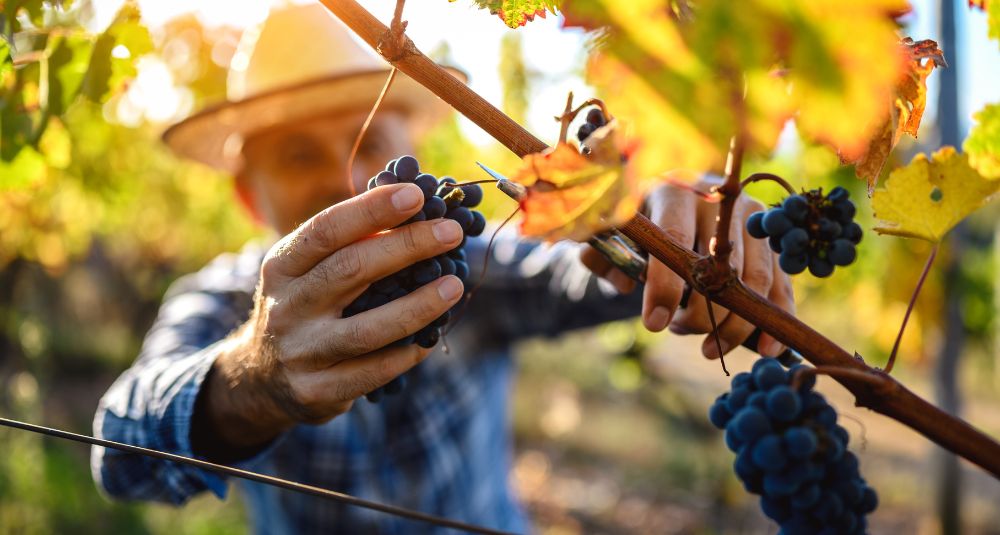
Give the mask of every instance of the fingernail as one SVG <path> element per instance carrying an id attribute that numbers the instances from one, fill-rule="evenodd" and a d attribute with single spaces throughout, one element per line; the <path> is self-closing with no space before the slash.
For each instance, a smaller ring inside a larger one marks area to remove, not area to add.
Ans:
<path id="1" fill-rule="evenodd" d="M 438 286 L 438 292 L 443 301 L 451 301 L 460 296 L 464 288 L 459 279 L 453 276 L 447 276 L 442 279 Z"/>
<path id="2" fill-rule="evenodd" d="M 669 309 L 663 306 L 657 306 L 651 312 L 647 323 L 647 327 L 654 332 L 662 331 L 668 324 L 671 315 Z"/>
<path id="3" fill-rule="evenodd" d="M 423 195 L 420 189 L 416 186 L 406 185 L 393 194 L 391 198 L 391 202 L 396 209 L 402 211 L 408 210 L 413 208 L 423 201 Z"/>
<path id="4" fill-rule="evenodd" d="M 451 243 L 457 241 L 461 238 L 462 234 L 461 226 L 455 221 L 449 219 L 445 219 L 435 224 L 432 228 L 432 233 L 439 242 L 444 243 Z"/>
<path id="5" fill-rule="evenodd" d="M 716 359 L 727 352 L 728 352 L 731 347 L 727 341 L 723 340 L 716 341 L 714 335 L 710 335 L 703 346 L 703 355 L 710 359 Z M 721 344 L 722 354 L 719 353 L 719 346 Z"/>
<path id="6" fill-rule="evenodd" d="M 772 339 L 767 339 L 764 344 L 760 344 L 759 351 L 761 355 L 771 357 L 776 357 L 782 351 L 784 346 L 776 340 Z"/>

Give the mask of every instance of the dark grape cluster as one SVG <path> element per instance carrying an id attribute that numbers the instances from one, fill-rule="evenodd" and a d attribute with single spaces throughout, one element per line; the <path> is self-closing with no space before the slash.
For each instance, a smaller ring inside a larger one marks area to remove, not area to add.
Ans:
<path id="1" fill-rule="evenodd" d="M 783 535 L 812 534 L 865 534 L 867 527 L 866 515 L 876 510 L 878 500 L 875 492 L 860 476 L 857 456 L 847 450 L 849 433 L 837 423 L 837 413 L 820 394 L 812 391 L 816 376 L 811 376 L 795 389 L 791 385 L 793 375 L 805 365 L 797 365 L 786 371 L 775 359 L 763 358 L 754 363 L 751 373 L 742 372 L 733 378 L 731 391 L 721 395 L 710 408 L 709 417 L 713 425 L 725 431 L 726 445 L 737 453 L 733 469 L 748 491 L 761 496 L 761 507 L 764 513 L 779 524 Z"/>
<path id="2" fill-rule="evenodd" d="M 464 249 L 467 237 L 479 236 L 485 229 L 486 221 L 481 213 L 472 209 L 482 201 L 483 191 L 479 184 L 456 186 L 456 180 L 450 177 L 443 177 L 440 181 L 433 175 L 421 172 L 416 158 L 406 155 L 389 162 L 384 170 L 369 180 L 367 189 L 399 183 L 414 183 L 424 192 L 423 208 L 403 224 L 448 217 L 460 224 L 465 235 L 459 246 L 444 254 L 417 263 L 372 284 L 353 302 L 345 310 L 343 316 L 348 317 L 381 306 L 401 297 L 445 275 L 455 275 L 464 282 L 470 273 Z M 451 311 L 446 311 L 443 315 L 413 335 L 397 341 L 392 345 L 406 345 L 415 343 L 424 348 L 434 347 L 440 339 L 440 330 L 450 319 Z M 401 375 L 384 386 L 366 395 L 369 401 L 378 402 L 384 394 L 396 394 L 405 387 L 405 376 Z"/>
<path id="3" fill-rule="evenodd" d="M 862 240 L 862 229 L 853 219 L 856 212 L 855 205 L 849 199 L 849 193 L 845 188 L 837 186 L 824 196 L 821 189 L 788 196 L 780 205 L 763 212 L 756 212 L 749 217 L 746 223 L 748 234 L 759 239 L 767 238 L 772 251 L 779 253 L 779 265 L 787 274 L 798 274 L 808 268 L 811 274 L 817 277 L 826 277 L 832 274 L 835 266 L 847 266 L 856 260 L 856 245 Z"/>
<path id="4" fill-rule="evenodd" d="M 596 107 L 589 110 L 586 116 L 586 122 L 579 127 L 576 134 L 578 141 L 582 143 L 587 138 L 597 129 L 607 124 L 607 120 L 601 109 Z"/>

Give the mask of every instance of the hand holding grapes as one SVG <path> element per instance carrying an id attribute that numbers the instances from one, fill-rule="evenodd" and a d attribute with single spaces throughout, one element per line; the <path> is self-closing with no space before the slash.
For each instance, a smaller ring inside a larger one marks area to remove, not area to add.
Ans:
<path id="1" fill-rule="evenodd" d="M 425 194 L 414 184 L 396 184 L 379 187 L 320 212 L 277 243 L 265 256 L 254 310 L 248 322 L 225 342 L 228 346 L 216 362 L 209 383 L 206 406 L 210 420 L 224 440 L 236 446 L 260 445 L 296 423 L 320 423 L 347 411 L 357 398 L 382 386 L 424 359 L 430 350 L 415 344 L 389 345 L 421 330 L 452 307 L 462 295 L 463 285 L 456 276 L 443 276 L 400 298 L 346 318 L 343 311 L 372 283 L 414 264 L 456 248 L 464 237 L 461 226 L 448 218 L 401 225 L 421 210 Z"/>

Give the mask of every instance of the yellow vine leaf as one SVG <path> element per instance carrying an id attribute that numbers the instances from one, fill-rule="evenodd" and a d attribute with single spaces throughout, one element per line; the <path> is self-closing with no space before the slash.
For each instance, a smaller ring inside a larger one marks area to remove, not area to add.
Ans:
<path id="1" fill-rule="evenodd" d="M 987 105 L 973 116 L 977 122 L 963 144 L 963 150 L 968 154 L 970 165 L 986 178 L 995 180 L 1000 178 L 1000 103 Z"/>
<path id="2" fill-rule="evenodd" d="M 939 242 L 946 233 L 968 215 L 991 201 L 1000 189 L 1000 181 L 986 180 L 969 165 L 967 156 L 956 152 L 954 148 L 946 146 L 935 152 L 929 160 L 925 154 L 918 154 L 907 166 L 893 171 L 882 188 L 875 191 L 872 197 L 872 206 L 878 221 L 875 231 L 880 233 L 922 239 L 935 243 Z"/>
<path id="3" fill-rule="evenodd" d="M 629 181 L 625 166 L 618 160 L 614 162 L 601 162 L 590 159 L 579 153 L 577 148 L 566 143 L 561 143 L 544 152 L 525 155 L 521 167 L 509 178 L 527 188 L 527 195 L 521 202 L 524 217 L 521 224 L 521 234 L 551 241 L 566 239 L 584 241 L 596 233 L 626 221 L 633 217 L 640 204 L 639 190 Z"/>
<path id="4" fill-rule="evenodd" d="M 632 125 L 632 132 L 640 141 L 633 162 L 639 177 L 657 176 L 672 169 L 720 172 L 732 137 L 744 127 L 750 153 L 770 154 L 787 122 L 793 119 L 803 136 L 854 153 L 863 152 L 887 106 L 902 68 L 894 17 L 910 8 L 906 0 L 745 0 L 735 4 L 729 0 L 565 0 L 562 9 L 567 24 L 600 31 L 587 67 L 588 80 L 595 86 L 609 110 Z"/>
<path id="5" fill-rule="evenodd" d="M 841 150 L 840 156 L 843 163 L 854 163 L 856 175 L 867 182 L 870 195 L 874 189 L 879 177 L 892 149 L 896 146 L 904 133 L 916 138 L 926 103 L 927 90 L 925 82 L 935 67 L 946 66 L 943 54 L 936 42 L 929 40 L 915 42 L 907 36 L 900 44 L 900 51 L 905 63 L 905 67 L 899 76 L 891 102 L 883 114 L 864 151 L 854 151 L 848 148 Z"/>

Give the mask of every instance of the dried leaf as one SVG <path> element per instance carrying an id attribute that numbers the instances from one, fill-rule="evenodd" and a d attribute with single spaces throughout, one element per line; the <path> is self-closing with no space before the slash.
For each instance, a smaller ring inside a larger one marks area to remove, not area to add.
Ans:
<path id="1" fill-rule="evenodd" d="M 524 156 L 521 168 L 512 175 L 511 179 L 527 187 L 527 195 L 520 204 L 524 214 L 520 231 L 525 235 L 553 241 L 566 238 L 582 242 L 596 233 L 632 218 L 640 203 L 640 192 L 628 178 L 626 166 L 619 160 L 609 163 L 596 161 L 582 155 L 575 147 L 566 143 L 560 143 L 550 150 Z"/>
<path id="2" fill-rule="evenodd" d="M 905 68 L 898 78 L 890 107 L 884 114 L 863 152 L 856 152 L 842 148 L 840 152 L 842 162 L 855 164 L 856 175 L 867 182 L 870 195 L 874 189 L 885 163 L 892 150 L 898 143 L 904 133 L 917 137 L 919 127 L 926 104 L 926 80 L 935 67 L 946 66 L 943 55 L 936 42 L 929 40 L 915 42 L 907 36 L 900 44 L 905 62 Z"/>
<path id="3" fill-rule="evenodd" d="M 929 159 L 923 154 L 919 154 L 905 167 L 892 171 L 884 186 L 873 193 L 872 204 L 878 223 L 874 230 L 880 233 L 922 239 L 932 242 L 939 242 L 946 233 L 969 214 L 988 203 L 1000 189 L 1000 181 L 986 180 L 969 165 L 966 155 L 958 153 L 951 147 L 942 147 Z"/>

